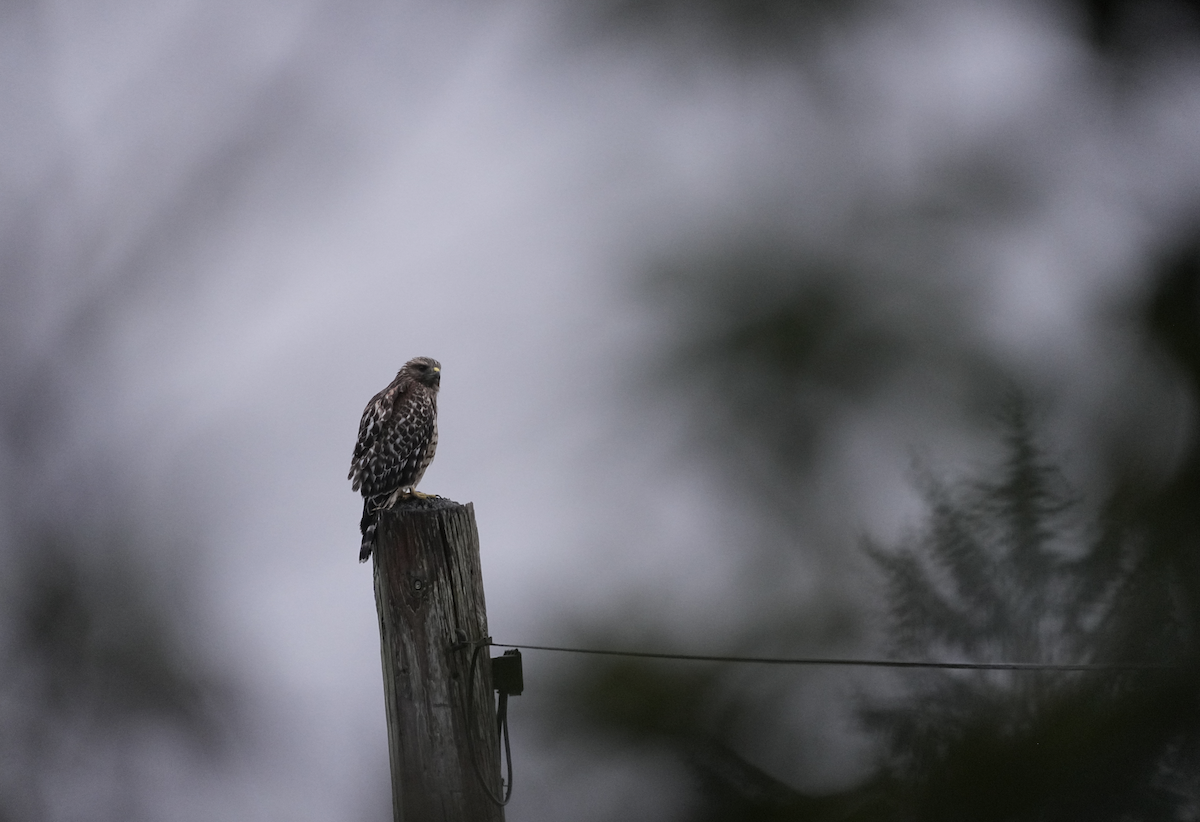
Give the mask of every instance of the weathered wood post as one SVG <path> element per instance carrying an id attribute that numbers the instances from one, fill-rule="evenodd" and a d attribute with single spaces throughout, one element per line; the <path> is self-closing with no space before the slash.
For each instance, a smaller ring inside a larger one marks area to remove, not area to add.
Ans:
<path id="1" fill-rule="evenodd" d="M 478 537 L 473 507 L 438 498 L 406 500 L 381 516 L 374 555 L 375 594 L 379 618 L 395 822 L 503 822 L 503 810 L 489 796 L 481 782 L 482 777 L 493 795 L 501 795 L 499 754 L 488 647 L 479 651 L 472 684 L 469 680 L 474 645 L 468 645 L 488 636 Z"/>

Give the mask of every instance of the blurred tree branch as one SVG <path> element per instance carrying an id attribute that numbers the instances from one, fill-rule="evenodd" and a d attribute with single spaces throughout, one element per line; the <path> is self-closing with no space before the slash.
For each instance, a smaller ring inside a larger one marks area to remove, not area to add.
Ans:
<path id="1" fill-rule="evenodd" d="M 54 44 L 40 3 L 7 10 L 4 34 L 28 47 L 6 64 L 9 89 L 21 89 L 19 116 L 10 116 L 2 170 L 14 184 L 0 203 L 5 218 L 0 234 L 0 516 L 0 660 L 0 818 L 47 820 L 61 818 L 132 819 L 142 817 L 141 796 L 154 787 L 140 782 L 150 749 L 162 742 L 211 762 L 226 750 L 228 722 L 237 704 L 232 686 L 197 645 L 196 597 L 189 591 L 171 591 L 189 544 L 163 544 L 153 533 L 179 533 L 133 498 L 136 455 L 115 454 L 96 429 L 107 375 L 97 365 L 124 321 L 154 301 L 191 287 L 189 271 L 176 264 L 181 253 L 210 239 L 252 173 L 288 144 L 301 113 L 288 65 L 227 112 L 216 138 L 168 155 L 135 143 L 119 146 L 114 172 L 78 150 L 46 84 Z M 108 175 L 120 176 L 124 184 L 97 200 L 88 187 Z"/>

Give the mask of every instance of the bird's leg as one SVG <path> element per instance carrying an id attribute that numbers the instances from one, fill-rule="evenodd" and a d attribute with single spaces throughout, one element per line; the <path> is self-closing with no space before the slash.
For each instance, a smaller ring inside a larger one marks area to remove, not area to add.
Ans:
<path id="1" fill-rule="evenodd" d="M 411 490 L 410 486 L 403 486 L 398 488 L 380 505 L 375 509 L 376 511 L 391 510 L 401 498 L 406 497 Z"/>
<path id="2" fill-rule="evenodd" d="M 427 494 L 417 491 L 411 486 L 403 486 L 398 488 L 381 504 L 374 508 L 374 512 L 386 510 L 390 510 L 402 499 L 416 498 L 421 499 L 428 499 L 437 495 Z"/>

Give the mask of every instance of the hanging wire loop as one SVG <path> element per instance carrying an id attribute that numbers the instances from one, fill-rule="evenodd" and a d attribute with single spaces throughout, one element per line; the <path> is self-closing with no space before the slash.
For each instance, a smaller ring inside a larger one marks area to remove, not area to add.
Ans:
<path id="1" fill-rule="evenodd" d="M 451 650 L 460 650 L 471 649 L 471 657 L 466 688 L 466 721 L 469 755 L 474 773 L 488 798 L 495 804 L 501 807 L 505 806 L 511 798 L 513 786 L 513 775 L 507 716 L 507 693 L 501 692 L 497 709 L 497 737 L 503 743 L 508 780 L 501 779 L 502 797 L 496 794 L 481 770 L 474 731 L 476 726 L 475 695 L 477 670 L 480 653 L 485 649 L 493 645 L 491 637 L 485 637 L 474 642 L 466 642 L 461 639 L 451 646 Z"/>

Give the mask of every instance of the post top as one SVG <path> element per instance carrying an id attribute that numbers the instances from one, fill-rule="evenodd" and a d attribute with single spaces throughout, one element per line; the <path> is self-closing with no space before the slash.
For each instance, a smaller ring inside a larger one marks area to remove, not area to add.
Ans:
<path id="1" fill-rule="evenodd" d="M 435 495 L 424 497 L 411 496 L 399 499 L 389 511 L 396 513 L 400 513 L 412 511 L 431 511 L 465 507 L 464 505 L 448 498 Z"/>

